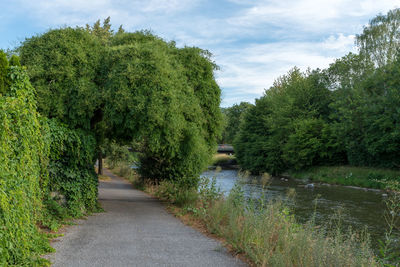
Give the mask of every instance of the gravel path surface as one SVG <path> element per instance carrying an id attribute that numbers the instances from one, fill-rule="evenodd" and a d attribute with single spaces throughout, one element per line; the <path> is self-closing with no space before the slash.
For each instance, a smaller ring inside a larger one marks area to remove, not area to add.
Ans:
<path id="1" fill-rule="evenodd" d="M 162 203 L 140 191 L 133 189 L 129 183 L 105 170 L 105 174 L 111 177 L 110 181 L 101 182 L 99 186 L 99 199 L 106 212 L 93 215 L 84 220 L 78 220 L 76 225 L 68 227 L 63 237 L 58 238 L 51 244 L 58 252 L 48 255 L 54 266 L 139 266 L 205 266 L 209 267 L 218 266 L 248 266 L 241 261 L 229 255 L 219 242 L 209 238 L 181 222 L 166 211 Z"/>

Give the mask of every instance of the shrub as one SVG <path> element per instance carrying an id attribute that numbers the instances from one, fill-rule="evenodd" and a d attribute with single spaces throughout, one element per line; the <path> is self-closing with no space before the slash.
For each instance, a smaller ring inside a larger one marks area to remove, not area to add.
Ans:
<path id="1" fill-rule="evenodd" d="M 87 133 L 81 130 L 72 130 L 54 119 L 43 119 L 43 125 L 50 152 L 48 169 L 49 175 L 48 191 L 50 200 L 60 198 L 65 199 L 65 203 L 59 203 L 67 209 L 67 213 L 71 216 L 80 216 L 86 213 L 95 211 L 97 206 L 97 191 L 98 179 L 93 167 L 94 163 L 94 153 L 96 145 L 94 136 Z"/>
<path id="2" fill-rule="evenodd" d="M 156 196 L 166 200 L 180 207 L 188 206 L 193 205 L 196 201 L 198 197 L 197 192 L 195 188 L 187 188 L 174 181 L 163 180 L 157 187 Z"/>

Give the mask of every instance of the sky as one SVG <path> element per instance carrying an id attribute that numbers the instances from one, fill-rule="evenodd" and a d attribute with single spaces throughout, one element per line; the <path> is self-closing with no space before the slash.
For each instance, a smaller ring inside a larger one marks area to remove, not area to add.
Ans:
<path id="1" fill-rule="evenodd" d="M 110 16 L 112 25 L 116 30 L 121 24 L 126 31 L 149 30 L 168 41 L 175 41 L 178 47 L 195 46 L 209 50 L 213 55 L 213 59 L 220 68 L 216 73 L 216 79 L 222 90 L 222 106 L 227 107 L 243 101 L 251 102 L 263 95 L 264 91 L 272 85 L 274 80 L 295 66 L 304 71 L 308 68 L 325 68 L 336 59 L 356 50 L 354 43 L 355 36 L 360 33 L 369 20 L 379 14 L 385 14 L 391 9 L 400 7 L 400 0 L 238 0 L 98 0 L 94 1 L 72 0 L 0 0 L 0 49 L 16 48 L 25 38 L 46 32 L 47 30 L 66 26 L 82 26 Z"/>

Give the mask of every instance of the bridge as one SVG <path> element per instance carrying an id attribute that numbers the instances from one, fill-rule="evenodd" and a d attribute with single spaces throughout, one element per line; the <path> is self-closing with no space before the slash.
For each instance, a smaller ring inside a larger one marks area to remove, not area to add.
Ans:
<path id="1" fill-rule="evenodd" d="M 232 154 L 234 154 L 234 149 L 232 145 L 228 144 L 218 144 L 217 153 Z M 135 151 L 132 147 L 128 147 L 128 150 L 131 152 L 138 152 L 140 151 Z"/>
<path id="2" fill-rule="evenodd" d="M 234 153 L 234 149 L 232 145 L 228 144 L 218 144 L 218 147 L 217 152 L 220 153 L 228 154 L 232 154 Z"/>

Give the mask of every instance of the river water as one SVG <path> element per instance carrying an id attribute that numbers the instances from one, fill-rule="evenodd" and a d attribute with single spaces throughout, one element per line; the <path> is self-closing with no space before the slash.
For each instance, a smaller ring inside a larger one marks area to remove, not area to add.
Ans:
<path id="1" fill-rule="evenodd" d="M 267 189 L 264 189 L 260 182 L 260 177 L 253 176 L 243 179 L 237 170 L 222 170 L 218 172 L 211 170 L 202 173 L 202 177 L 216 178 L 217 185 L 226 195 L 238 181 L 241 185 L 245 195 L 250 198 L 257 198 L 264 197 L 268 200 L 274 198 L 281 198 L 285 199 L 288 188 L 293 188 L 296 192 L 294 204 L 291 204 L 296 218 L 299 222 L 306 222 L 315 216 L 315 220 L 318 225 L 326 225 L 331 222 L 333 217 L 336 217 L 339 212 L 343 228 L 346 229 L 350 226 L 353 230 L 360 231 L 366 228 L 371 237 L 372 246 L 377 249 L 379 239 L 384 240 L 387 224 L 384 218 L 385 212 L 388 212 L 384 203 L 385 198 L 382 192 L 372 191 L 368 191 L 340 186 L 320 185 L 316 183 L 313 189 L 305 188 L 306 183 L 301 181 L 290 179 L 286 181 L 278 178 L 271 179 L 270 184 Z M 393 238 L 394 243 L 393 247 L 400 249 L 400 230 L 397 230 Z M 317 206 L 315 201 L 317 198 Z"/>

